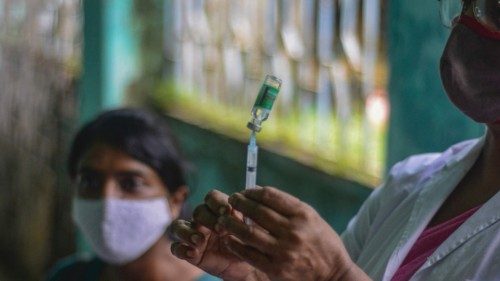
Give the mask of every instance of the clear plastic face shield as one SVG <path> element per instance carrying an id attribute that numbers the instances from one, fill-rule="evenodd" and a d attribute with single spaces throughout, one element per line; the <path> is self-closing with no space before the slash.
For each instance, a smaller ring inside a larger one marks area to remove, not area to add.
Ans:
<path id="1" fill-rule="evenodd" d="M 500 0 L 465 0 L 467 1 L 459 0 L 439 0 L 440 4 L 440 12 L 442 23 L 447 27 L 452 28 L 459 20 L 463 13 L 461 12 L 468 10 L 472 5 L 472 13 L 476 21 L 492 32 L 500 32 Z"/>

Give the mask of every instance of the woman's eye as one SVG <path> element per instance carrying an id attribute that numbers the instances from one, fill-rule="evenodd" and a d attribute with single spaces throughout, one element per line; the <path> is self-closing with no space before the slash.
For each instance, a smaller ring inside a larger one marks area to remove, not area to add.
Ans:
<path id="1" fill-rule="evenodd" d="M 133 192 L 135 191 L 144 185 L 144 183 L 142 179 L 136 177 L 132 177 L 128 178 L 128 177 L 119 180 L 120 187 L 125 191 L 128 192 Z"/>

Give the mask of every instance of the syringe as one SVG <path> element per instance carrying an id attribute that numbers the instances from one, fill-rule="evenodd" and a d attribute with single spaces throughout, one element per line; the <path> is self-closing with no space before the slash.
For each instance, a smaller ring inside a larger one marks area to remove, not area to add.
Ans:
<path id="1" fill-rule="evenodd" d="M 247 189 L 256 187 L 257 164 L 258 150 L 258 148 L 256 144 L 256 135 L 255 131 L 252 131 L 250 138 L 249 144 L 247 148 L 247 153 L 246 176 L 246 183 L 245 188 Z"/>
<path id="2" fill-rule="evenodd" d="M 271 75 L 267 75 L 257 97 L 252 110 L 252 119 L 248 122 L 247 126 L 251 131 L 249 143 L 247 149 L 246 181 L 245 189 L 255 188 L 256 184 L 258 152 L 258 147 L 256 141 L 256 133 L 261 131 L 262 122 L 268 119 L 270 112 L 278 94 L 281 86 L 281 80 Z M 245 222 L 248 224 L 252 224 L 251 219 L 245 218 Z"/>

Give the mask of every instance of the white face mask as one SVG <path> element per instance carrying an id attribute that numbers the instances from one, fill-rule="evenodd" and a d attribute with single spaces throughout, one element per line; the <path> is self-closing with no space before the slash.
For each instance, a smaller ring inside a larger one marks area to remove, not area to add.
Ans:
<path id="1" fill-rule="evenodd" d="M 110 264 L 119 265 L 125 264 L 138 258 L 143 254 L 164 235 L 167 227 L 172 220 L 169 207 L 168 201 L 165 197 L 144 200 L 118 199 L 113 198 L 94 200 L 82 199 L 78 197 L 74 199 L 72 215 L 75 223 L 83 233 L 97 255 L 104 261 Z"/>

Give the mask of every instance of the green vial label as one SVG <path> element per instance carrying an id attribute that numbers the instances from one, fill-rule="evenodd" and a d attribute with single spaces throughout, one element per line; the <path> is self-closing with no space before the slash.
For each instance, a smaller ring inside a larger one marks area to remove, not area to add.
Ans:
<path id="1" fill-rule="evenodd" d="M 271 110 L 275 100 L 279 92 L 279 89 L 272 87 L 268 85 L 264 84 L 261 88 L 259 92 L 259 94 L 254 105 L 254 107 L 259 107 L 264 109 Z"/>

